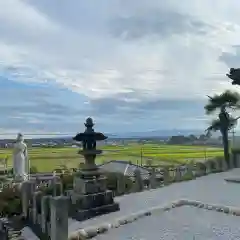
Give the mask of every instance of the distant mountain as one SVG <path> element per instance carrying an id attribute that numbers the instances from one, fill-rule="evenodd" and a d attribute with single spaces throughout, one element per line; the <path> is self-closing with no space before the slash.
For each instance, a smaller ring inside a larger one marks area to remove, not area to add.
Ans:
<path id="1" fill-rule="evenodd" d="M 110 138 L 137 138 L 160 137 L 168 137 L 178 135 L 188 135 L 192 134 L 196 135 L 200 135 L 204 133 L 204 130 L 188 129 L 176 130 L 178 129 L 172 129 L 170 130 L 158 130 L 142 132 L 135 132 L 121 133 L 109 134 L 105 134 Z"/>

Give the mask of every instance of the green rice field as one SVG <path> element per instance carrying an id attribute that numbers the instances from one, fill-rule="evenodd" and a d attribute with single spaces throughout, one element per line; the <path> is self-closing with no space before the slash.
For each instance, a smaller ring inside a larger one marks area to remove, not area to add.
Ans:
<path id="1" fill-rule="evenodd" d="M 121 160 L 130 161 L 136 164 L 147 164 L 150 159 L 153 165 L 162 165 L 183 164 L 189 161 L 203 161 L 206 159 L 218 156 L 223 156 L 223 150 L 220 148 L 216 148 L 197 146 L 168 145 L 153 144 L 131 144 L 124 146 L 106 146 L 102 147 L 103 152 L 102 155 L 96 158 L 96 163 L 100 164 L 106 161 L 115 160 Z M 46 148 L 28 148 L 29 157 L 31 166 L 35 166 L 39 172 L 48 172 L 60 167 L 63 166 L 70 168 L 78 167 L 79 163 L 84 161 L 82 156 L 77 153 L 79 149 L 70 147 L 52 148 L 50 147 Z M 9 166 L 12 166 L 12 149 L 0 149 L 0 158 L 9 157 Z"/>

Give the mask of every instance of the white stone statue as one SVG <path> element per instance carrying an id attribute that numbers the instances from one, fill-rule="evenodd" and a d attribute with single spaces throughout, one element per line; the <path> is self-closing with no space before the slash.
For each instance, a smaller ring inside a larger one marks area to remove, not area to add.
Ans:
<path id="1" fill-rule="evenodd" d="M 23 136 L 20 132 L 17 137 L 16 141 L 14 145 L 13 154 L 13 169 L 14 179 L 17 180 L 23 181 L 28 179 L 28 159 L 27 146 L 24 142 Z"/>

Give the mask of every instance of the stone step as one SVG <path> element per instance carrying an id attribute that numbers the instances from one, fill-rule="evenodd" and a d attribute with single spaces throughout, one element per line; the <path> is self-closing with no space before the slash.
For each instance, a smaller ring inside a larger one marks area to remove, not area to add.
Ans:
<path id="1" fill-rule="evenodd" d="M 83 221 L 94 217 L 97 216 L 110 213 L 113 212 L 119 211 L 119 203 L 112 203 L 114 204 L 104 205 L 99 207 L 93 208 L 86 210 L 80 210 L 73 214 L 72 218 L 78 221 Z"/>
<path id="2" fill-rule="evenodd" d="M 229 178 L 226 178 L 225 181 L 235 183 L 240 183 L 240 177 L 233 177 Z"/>

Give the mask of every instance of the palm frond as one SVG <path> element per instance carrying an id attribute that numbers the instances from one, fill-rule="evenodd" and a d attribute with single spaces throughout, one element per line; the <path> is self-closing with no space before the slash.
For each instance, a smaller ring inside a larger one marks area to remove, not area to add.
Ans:
<path id="1" fill-rule="evenodd" d="M 230 68 L 230 70 L 228 74 L 226 74 L 227 77 L 232 80 L 232 85 L 240 85 L 240 68 Z"/>
<path id="2" fill-rule="evenodd" d="M 210 132 L 215 132 L 221 129 L 222 124 L 220 120 L 221 119 L 214 119 L 211 123 L 209 127 L 205 130 L 207 133 L 208 134 L 212 133 Z M 233 129 L 235 126 L 236 128 L 237 122 L 240 117 L 234 118 L 230 116 L 229 118 L 228 129 L 229 130 Z"/>
<path id="3" fill-rule="evenodd" d="M 228 130 L 230 130 L 236 127 L 237 123 L 237 120 L 239 119 L 235 119 L 231 117 L 229 123 Z"/>
<path id="4" fill-rule="evenodd" d="M 212 97 L 208 96 L 209 99 L 207 104 L 206 104 L 204 108 L 205 108 L 206 114 L 210 114 L 217 110 L 218 109 L 223 108 L 221 107 L 230 108 L 236 110 L 236 109 L 240 109 L 240 96 L 237 92 L 233 92 L 229 90 L 226 91 L 219 95 L 215 95 Z"/>
<path id="5" fill-rule="evenodd" d="M 220 130 L 221 126 L 221 123 L 219 119 L 214 119 L 216 120 L 213 120 L 208 128 L 206 129 L 207 133 L 211 132 L 215 132 L 219 130 Z"/>

